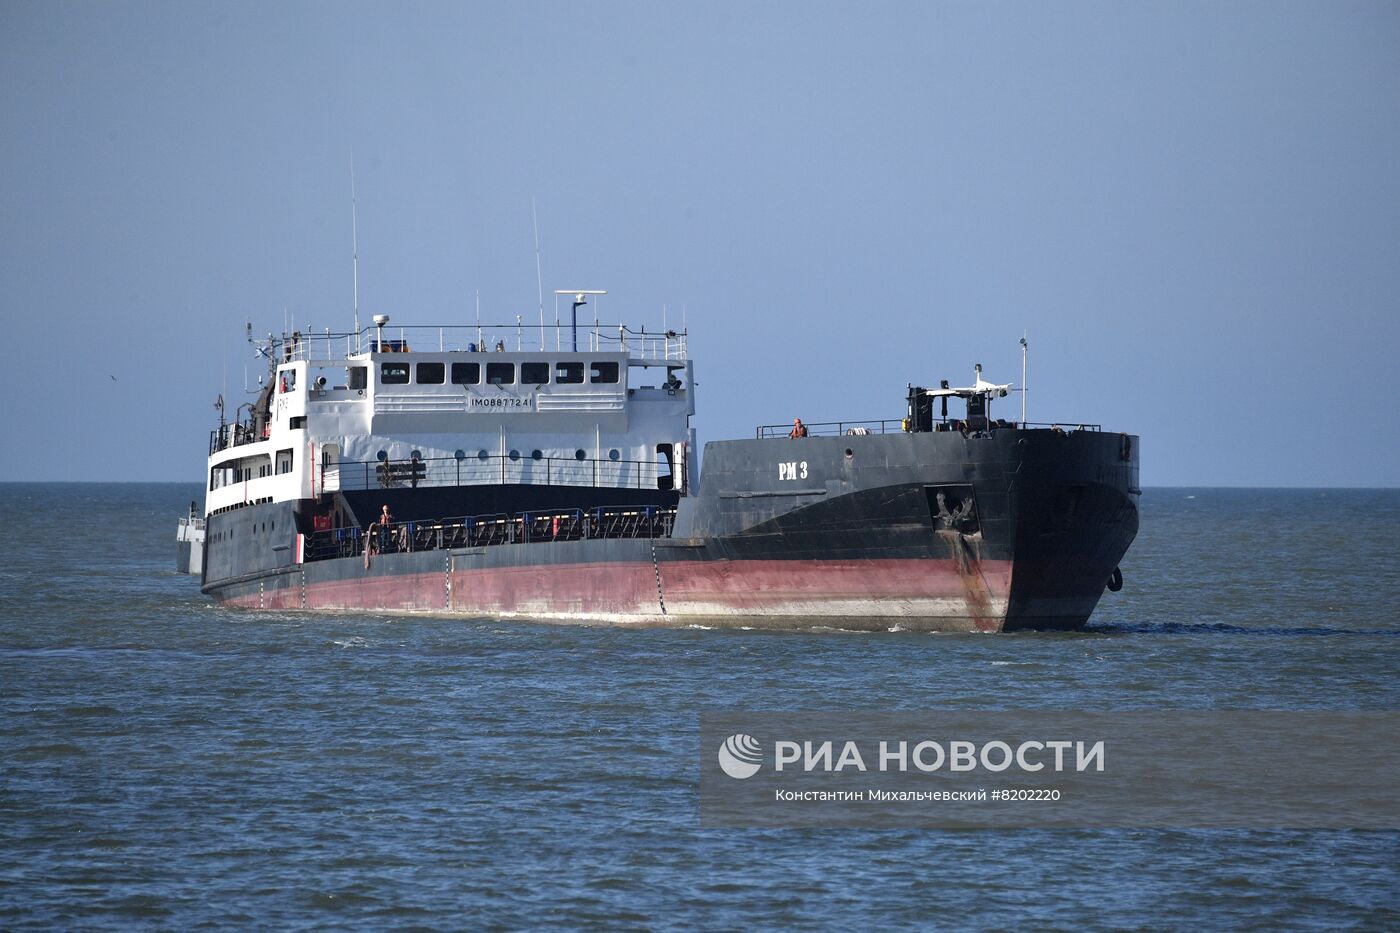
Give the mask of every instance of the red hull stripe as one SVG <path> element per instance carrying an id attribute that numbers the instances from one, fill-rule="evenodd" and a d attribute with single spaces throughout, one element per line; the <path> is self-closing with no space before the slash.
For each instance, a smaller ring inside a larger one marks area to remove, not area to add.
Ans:
<path id="1" fill-rule="evenodd" d="M 226 600 L 229 604 L 252 608 L 411 610 L 485 617 L 530 618 L 545 621 L 600 621 L 660 624 L 694 622 L 735 625 L 772 620 L 889 624 L 905 619 L 921 628 L 999 630 L 1005 615 L 1011 576 L 1011 562 L 983 561 L 961 569 L 956 562 L 921 559 L 861 560 L 663 562 L 660 566 L 662 607 L 653 563 L 607 563 L 448 570 L 446 558 L 442 571 L 329 581 L 302 580 L 305 569 L 285 576 L 288 586 Z"/>

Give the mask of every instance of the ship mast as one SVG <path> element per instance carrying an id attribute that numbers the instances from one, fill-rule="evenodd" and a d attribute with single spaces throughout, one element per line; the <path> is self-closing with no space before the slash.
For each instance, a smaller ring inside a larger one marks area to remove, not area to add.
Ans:
<path id="1" fill-rule="evenodd" d="M 356 197 L 353 155 L 352 152 L 350 169 L 351 179 L 352 209 L 352 266 L 353 306 L 356 354 L 360 353 L 360 322 L 358 314 L 358 265 Z"/>
<path id="2" fill-rule="evenodd" d="M 545 320 L 544 316 L 541 259 L 536 204 L 535 199 L 532 195 L 532 218 L 534 233 L 535 254 L 537 270 L 537 283 L 539 307 L 539 318 L 540 330 L 539 335 L 540 349 L 544 351 Z"/>
<path id="3" fill-rule="evenodd" d="M 1021 390 L 1022 394 L 1022 416 L 1021 420 L 1023 428 L 1027 425 L 1026 404 L 1027 403 L 1026 394 L 1028 390 L 1027 385 L 1027 367 L 1028 345 L 1026 334 L 1023 331 L 1023 337 L 1018 340 L 1022 351 L 1023 373 L 1023 378 Z"/>
<path id="4" fill-rule="evenodd" d="M 577 311 L 579 307 L 588 304 L 587 296 L 600 296 L 608 294 L 606 290 L 555 290 L 556 302 L 560 295 L 573 295 L 571 320 L 572 342 L 572 350 L 576 353 L 578 349 L 577 334 Z"/>

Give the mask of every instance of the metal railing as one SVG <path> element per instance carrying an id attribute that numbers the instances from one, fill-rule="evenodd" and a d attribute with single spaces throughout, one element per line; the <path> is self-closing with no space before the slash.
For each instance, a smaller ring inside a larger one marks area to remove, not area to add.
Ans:
<path id="1" fill-rule="evenodd" d="M 211 456 L 221 450 L 266 439 L 256 435 L 252 421 L 242 423 L 237 422 L 225 424 L 210 431 L 209 453 Z"/>
<path id="2" fill-rule="evenodd" d="M 1085 431 L 1098 432 L 1102 430 L 1102 424 L 1065 422 L 1045 423 L 1039 423 L 1025 422 L 1012 425 L 1025 429 L 1043 429 L 1058 430 L 1068 433 Z"/>
<path id="3" fill-rule="evenodd" d="M 668 466 L 656 461 L 560 458 L 526 455 L 477 455 L 472 456 L 374 461 L 342 461 L 321 470 L 324 489 L 347 491 L 451 486 L 498 485 L 601 486 L 610 488 L 667 489 L 672 476 Z"/>
<path id="4" fill-rule="evenodd" d="M 852 421 L 805 424 L 809 436 L 847 436 L 906 432 L 904 419 L 887 419 L 879 421 Z M 1063 422 L 1049 423 L 1015 422 L 994 418 L 989 424 L 989 430 L 1014 428 L 1027 429 L 1048 429 L 1071 433 L 1077 431 L 1102 431 L 1101 424 Z M 794 425 L 789 424 L 761 425 L 756 428 L 756 439 L 789 438 Z M 938 419 L 935 423 L 935 431 L 963 431 L 967 424 L 964 419 Z"/>
<path id="5" fill-rule="evenodd" d="M 322 530 L 304 536 L 303 559 L 307 561 L 363 556 L 367 543 L 371 554 L 398 553 L 501 545 L 616 538 L 662 538 L 671 536 L 676 512 L 674 507 L 642 506 L 620 506 L 457 517 L 431 520 L 394 522 L 386 526 L 371 525 L 368 530 L 356 527 Z"/>
<path id="6" fill-rule="evenodd" d="M 847 421 L 804 424 L 808 432 L 807 436 L 838 436 L 854 434 L 882 434 L 903 432 L 902 422 L 896 418 L 876 421 Z M 759 425 L 756 430 L 756 439 L 789 437 L 793 428 L 793 424 Z"/>
<path id="7" fill-rule="evenodd" d="M 539 325 L 522 323 L 510 324 L 436 326 L 396 326 L 363 328 L 359 333 L 304 332 L 269 338 L 271 357 L 280 362 L 304 360 L 335 361 L 370 352 L 573 352 L 574 332 L 567 323 Z M 636 358 L 685 362 L 688 358 L 688 330 L 649 331 L 644 327 L 636 331 L 624 324 L 580 323 L 577 331 L 579 352 L 625 352 Z"/>

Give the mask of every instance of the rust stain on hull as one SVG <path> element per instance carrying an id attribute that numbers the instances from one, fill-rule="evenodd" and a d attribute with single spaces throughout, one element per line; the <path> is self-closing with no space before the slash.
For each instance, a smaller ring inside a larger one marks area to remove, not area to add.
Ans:
<path id="1" fill-rule="evenodd" d="M 980 569 L 980 535 L 969 535 L 953 530 L 937 530 L 938 535 L 948 547 L 953 563 L 956 568 L 964 590 L 969 615 L 978 631 L 988 632 L 1000 631 L 1001 621 L 994 609 L 988 587 Z"/>

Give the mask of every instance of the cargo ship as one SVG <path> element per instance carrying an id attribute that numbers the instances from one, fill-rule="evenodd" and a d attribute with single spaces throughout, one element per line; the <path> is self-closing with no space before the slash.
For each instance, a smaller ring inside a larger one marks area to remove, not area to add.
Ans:
<path id="1" fill-rule="evenodd" d="M 904 385 L 891 419 L 758 426 L 751 438 L 708 442 L 697 458 L 694 372 L 686 331 L 575 324 L 395 328 L 380 314 L 371 327 L 344 334 L 291 333 L 252 340 L 268 371 L 260 391 L 210 432 L 202 553 L 190 572 L 202 574 L 202 591 L 223 605 L 250 609 L 415 612 L 499 620 L 630 625 L 983 632 L 1084 626 L 1105 590 L 1122 586 L 1118 567 L 1138 528 L 1138 437 L 1088 424 L 1036 424 L 993 417 L 992 407 L 1015 387 L 983 381 L 980 365 L 968 387 Z M 572 295 L 574 321 L 589 294 Z"/>

